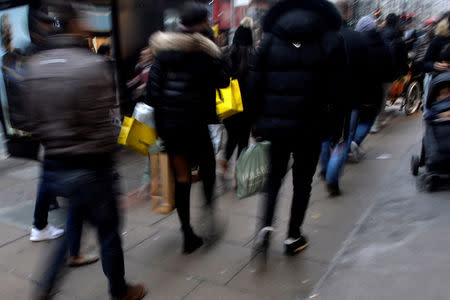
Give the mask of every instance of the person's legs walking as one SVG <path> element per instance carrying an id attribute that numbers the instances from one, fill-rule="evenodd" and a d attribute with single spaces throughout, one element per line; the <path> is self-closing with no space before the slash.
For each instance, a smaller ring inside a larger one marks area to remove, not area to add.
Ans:
<path id="1" fill-rule="evenodd" d="M 377 111 L 375 110 L 371 110 L 373 111 L 366 111 L 361 113 L 361 116 L 360 121 L 356 129 L 356 131 L 353 140 L 358 146 L 360 146 L 369 133 L 375 121 L 377 116 Z"/>
<path id="2" fill-rule="evenodd" d="M 275 212 L 277 200 L 278 193 L 282 183 L 282 180 L 286 174 L 288 162 L 290 158 L 290 152 L 289 147 L 285 144 L 281 144 L 276 142 L 272 142 L 270 149 L 270 154 L 271 168 L 268 179 L 267 186 L 267 196 L 266 200 L 264 213 L 263 218 L 263 227 L 270 227 L 272 224 Z"/>
<path id="3" fill-rule="evenodd" d="M 85 219 L 84 214 L 84 210 L 80 207 L 71 207 L 68 213 L 66 225 L 66 228 L 69 246 L 69 250 L 70 256 L 77 256 L 80 252 L 81 237 L 82 233 L 83 220 Z"/>
<path id="4" fill-rule="evenodd" d="M 258 228 L 258 233 L 255 242 L 255 251 L 257 252 L 261 251 L 264 253 L 268 250 L 270 234 L 273 230 L 272 225 L 275 213 L 278 193 L 280 189 L 282 181 L 286 173 L 288 164 L 290 157 L 290 147 L 284 143 L 276 142 L 272 141 L 269 154 L 271 162 L 271 167 L 266 186 L 266 191 L 267 195 L 262 207 L 263 214 L 262 217 L 262 224 Z"/>
<path id="5" fill-rule="evenodd" d="M 239 127 L 235 125 L 234 119 L 230 119 L 232 120 L 225 120 L 224 123 L 225 127 L 227 131 L 227 139 L 225 151 L 225 158 L 226 162 L 228 162 L 232 156 L 238 143 L 239 139 Z"/>
<path id="6" fill-rule="evenodd" d="M 48 219 L 48 214 L 50 203 L 49 195 L 51 196 L 48 186 L 45 180 L 41 177 L 39 185 L 38 193 L 35 205 L 34 214 L 34 220 L 33 224 L 36 229 L 40 230 L 44 229 L 47 225 Z"/>
<path id="7" fill-rule="evenodd" d="M 311 140 L 310 142 L 298 147 L 294 151 L 293 180 L 294 190 L 292 202 L 288 233 L 288 238 L 285 242 L 285 249 L 287 254 L 294 254 L 304 249 L 307 245 L 307 241 L 302 235 L 301 229 L 310 198 L 312 179 L 316 169 L 319 158 L 321 147 L 320 140 Z"/>
<path id="8" fill-rule="evenodd" d="M 205 135 L 202 142 L 200 147 L 196 151 L 197 153 L 191 155 L 197 155 L 199 164 L 199 172 L 200 178 L 203 183 L 203 187 L 206 203 L 209 207 L 213 205 L 213 196 L 216 177 L 216 162 L 214 153 L 214 149 L 210 137 Z"/>
<path id="9" fill-rule="evenodd" d="M 113 169 L 103 169 L 95 172 L 96 177 L 94 182 L 86 184 L 81 188 L 80 195 L 83 204 L 81 208 L 88 216 L 89 221 L 97 228 L 99 241 L 101 246 L 101 260 L 104 273 L 109 280 L 110 292 L 111 296 L 119 299 L 127 294 L 127 286 L 125 282 L 124 260 L 119 231 L 120 222 L 118 208 L 118 194 L 115 186 L 117 182 L 114 178 Z"/>
<path id="10" fill-rule="evenodd" d="M 203 243 L 202 239 L 195 235 L 195 234 L 190 223 L 190 201 L 191 179 L 191 164 L 187 155 L 169 155 L 174 172 L 175 180 L 175 203 L 183 234 L 184 241 L 183 248 L 183 253 L 189 254 L 199 248 Z"/>
<path id="11" fill-rule="evenodd" d="M 64 230 L 56 228 L 48 224 L 48 216 L 49 208 L 52 202 L 56 200 L 55 192 L 51 189 L 50 184 L 44 175 L 46 171 L 46 163 L 44 162 L 42 169 L 42 173 L 40 181 L 38 190 L 38 194 L 35 205 L 34 214 L 33 228 L 31 230 L 30 240 L 35 242 L 48 240 L 57 238 L 64 234 Z"/>
<path id="12" fill-rule="evenodd" d="M 385 83 L 383 86 L 383 98 L 380 104 L 379 111 L 374 123 L 370 131 L 372 133 L 377 133 L 385 123 L 386 119 L 385 111 L 386 107 L 387 98 L 391 89 L 393 85 L 393 83 Z"/>
<path id="13" fill-rule="evenodd" d="M 347 160 L 347 156 L 349 152 L 353 138 L 355 134 L 359 119 L 359 111 L 355 109 L 352 111 L 350 119 L 347 139 L 342 143 L 339 144 L 334 148 L 329 161 L 326 173 L 326 179 L 329 191 L 331 196 L 336 196 L 340 195 L 339 182 L 339 178 L 341 174 Z"/>
<path id="14" fill-rule="evenodd" d="M 238 140 L 238 148 L 237 157 L 238 159 L 240 155 L 243 150 L 248 147 L 251 129 L 251 125 L 248 124 L 247 119 L 246 121 L 245 119 L 240 122 L 240 128 Z"/>
<path id="15" fill-rule="evenodd" d="M 321 171 L 320 172 L 322 178 L 326 178 L 327 170 L 330 158 L 331 152 L 331 143 L 329 139 L 328 139 L 323 142 L 322 142 L 320 158 Z"/>

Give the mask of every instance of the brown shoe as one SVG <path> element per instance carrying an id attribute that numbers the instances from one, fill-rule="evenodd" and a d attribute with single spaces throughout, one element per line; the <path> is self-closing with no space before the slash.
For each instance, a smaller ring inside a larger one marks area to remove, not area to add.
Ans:
<path id="1" fill-rule="evenodd" d="M 71 256 L 68 263 L 69 267 L 79 267 L 95 263 L 96 262 L 99 260 L 99 257 L 95 255 L 83 255 L 82 254 L 75 256 Z"/>
<path id="2" fill-rule="evenodd" d="M 142 284 L 138 284 L 134 285 L 128 285 L 127 294 L 122 298 L 112 298 L 112 300 L 139 300 L 143 299 L 146 295 L 148 291 L 146 287 Z"/>

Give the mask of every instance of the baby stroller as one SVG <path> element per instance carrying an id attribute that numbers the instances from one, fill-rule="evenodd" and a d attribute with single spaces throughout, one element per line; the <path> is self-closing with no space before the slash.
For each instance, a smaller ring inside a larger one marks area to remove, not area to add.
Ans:
<path id="1" fill-rule="evenodd" d="M 430 89 L 425 102 L 424 110 L 425 132 L 422 144 L 421 156 L 413 156 L 411 160 L 411 171 L 414 176 L 419 175 L 419 168 L 425 166 L 426 172 L 421 176 L 421 180 L 426 190 L 432 191 L 445 184 L 448 184 L 450 177 L 450 71 L 439 75 L 432 80 L 430 85 Z"/>

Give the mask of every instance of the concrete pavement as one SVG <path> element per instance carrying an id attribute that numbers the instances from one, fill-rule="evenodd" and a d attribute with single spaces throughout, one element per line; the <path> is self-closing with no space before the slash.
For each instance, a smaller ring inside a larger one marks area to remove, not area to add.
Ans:
<path id="1" fill-rule="evenodd" d="M 418 149 L 421 131 L 420 116 L 407 117 L 395 112 L 395 117 L 389 126 L 377 135 L 371 136 L 364 146 L 367 152 L 365 160 L 357 165 L 347 165 L 342 181 L 343 197 L 329 199 L 323 184 L 316 177 L 304 230 L 311 240 L 311 246 L 295 258 L 282 256 L 282 244 L 287 226 L 292 186 L 289 173 L 281 190 L 276 221 L 276 232 L 273 239 L 266 271 L 262 272 L 251 252 L 252 243 L 259 212 L 260 196 L 240 200 L 219 181 L 218 215 L 227 226 L 226 235 L 215 247 L 201 250 L 189 256 L 180 255 L 181 237 L 177 215 L 160 216 L 151 214 L 149 203 L 144 203 L 139 207 L 125 214 L 122 232 L 128 280 L 143 281 L 151 289 L 149 299 L 304 299 L 311 297 L 325 299 L 385 299 L 388 294 L 394 299 L 422 299 L 424 286 L 436 291 L 436 296 L 429 299 L 447 299 L 438 296 L 450 294 L 450 287 L 443 282 L 449 273 L 445 268 L 450 259 L 445 253 L 450 243 L 445 232 L 448 221 L 448 192 L 428 194 L 416 190 L 414 180 L 408 173 L 409 155 Z M 38 278 L 36 267 L 53 242 L 34 244 L 28 240 L 39 169 L 35 163 L 9 159 L 0 163 L 0 299 L 26 299 Z M 57 299 L 107 299 L 107 285 L 99 263 L 85 268 L 66 271 L 63 282 L 58 288 Z M 122 176 L 122 190 L 129 191 L 139 187 L 147 159 L 125 151 L 121 156 L 119 169 Z M 202 229 L 200 185 L 195 185 L 192 192 L 193 203 L 192 208 L 193 226 Z M 84 251 L 98 251 L 93 231 L 87 227 L 83 243 Z M 64 225 L 64 208 L 51 213 L 50 219 L 53 224 Z M 434 280 L 432 270 L 438 270 L 438 280 Z M 437 234 L 440 242 L 433 242 Z"/>

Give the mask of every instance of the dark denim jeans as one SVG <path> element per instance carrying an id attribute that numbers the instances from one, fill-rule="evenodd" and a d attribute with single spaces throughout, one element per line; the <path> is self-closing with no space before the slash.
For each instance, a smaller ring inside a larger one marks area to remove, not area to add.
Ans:
<path id="1" fill-rule="evenodd" d="M 39 184 L 37 197 L 35 205 L 33 225 L 39 230 L 43 229 L 47 226 L 48 222 L 48 214 L 49 208 L 51 204 L 57 203 L 57 196 L 51 192 L 46 181 L 41 177 Z"/>
<path id="2" fill-rule="evenodd" d="M 68 223 L 81 224 L 86 220 L 96 227 L 101 247 L 101 260 L 104 273 L 109 281 L 111 297 L 124 297 L 127 288 L 124 277 L 124 261 L 119 230 L 118 194 L 116 190 L 118 183 L 116 172 L 112 166 L 93 169 L 82 169 L 68 168 L 64 162 L 45 160 L 42 179 L 46 184 L 49 192 L 69 199 Z M 69 229 L 65 238 L 58 243 L 44 269 L 45 273 L 40 287 L 41 291 L 50 292 L 55 283 L 58 274 L 65 264 L 67 249 L 72 241 L 78 239 L 72 235 L 76 234 Z M 69 226 L 73 228 L 80 228 L 77 226 Z"/>

